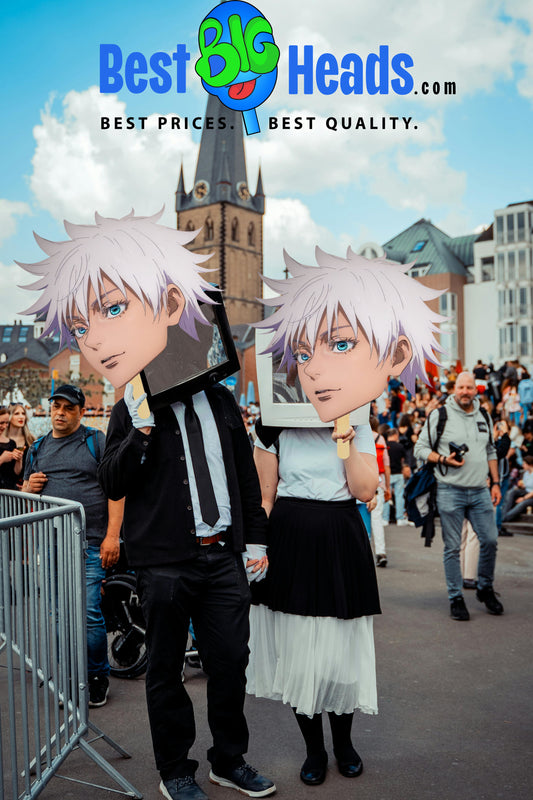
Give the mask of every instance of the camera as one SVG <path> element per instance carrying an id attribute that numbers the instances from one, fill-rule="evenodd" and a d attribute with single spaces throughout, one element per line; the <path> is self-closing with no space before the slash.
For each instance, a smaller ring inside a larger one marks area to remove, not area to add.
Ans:
<path id="1" fill-rule="evenodd" d="M 459 445 L 451 441 L 449 444 L 450 455 L 452 455 L 458 460 L 463 460 L 465 455 L 469 449 L 466 443 Z"/>

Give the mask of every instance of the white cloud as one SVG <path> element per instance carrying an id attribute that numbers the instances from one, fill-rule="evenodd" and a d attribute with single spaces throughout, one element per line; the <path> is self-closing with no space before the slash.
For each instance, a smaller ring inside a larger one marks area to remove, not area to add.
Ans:
<path id="1" fill-rule="evenodd" d="M 314 249 L 316 245 L 329 252 L 343 256 L 350 242 L 348 236 L 335 237 L 329 230 L 315 222 L 308 207 L 301 200 L 292 198 L 279 199 L 273 198 L 268 201 L 264 222 L 264 272 L 271 277 L 282 277 L 285 266 L 283 255 L 283 248 L 294 258 L 304 263 L 314 263 Z"/>
<path id="2" fill-rule="evenodd" d="M 31 282 L 31 276 L 24 272 L 15 264 L 7 265 L 0 262 L 0 323 L 7 324 L 13 322 L 15 318 L 28 319 L 23 317 L 22 311 L 32 304 L 32 293 L 24 289 L 20 288 L 20 284 Z"/>
<path id="3" fill-rule="evenodd" d="M 378 52 L 379 45 L 390 45 L 390 55 L 401 52 L 410 54 L 415 62 L 411 72 L 417 83 L 424 81 L 457 81 L 459 100 L 477 91 L 489 91 L 499 79 L 511 79 L 516 65 L 525 64 L 528 72 L 518 83 L 518 90 L 527 97 L 532 96 L 533 59 L 530 34 L 533 12 L 530 0 L 432 0 L 412 0 L 408 3 L 399 3 L 395 0 L 378 0 L 372 4 L 362 0 L 338 0 L 328 4 L 326 13 L 322 2 L 291 4 L 283 0 L 263 0 L 261 9 L 273 25 L 276 41 L 284 54 L 289 44 L 314 44 L 317 52 L 332 52 L 340 60 L 345 53 L 355 52 L 365 59 L 370 52 Z M 347 100 L 336 93 L 326 97 L 315 91 L 311 98 L 302 94 L 288 96 L 287 61 L 285 57 L 280 61 L 278 85 L 272 100 L 296 109 L 305 97 L 305 103 L 326 113 Z M 416 101 L 426 105 L 443 104 L 443 97 L 417 96 Z"/>
<path id="4" fill-rule="evenodd" d="M 17 226 L 16 216 L 20 216 L 31 215 L 31 210 L 28 204 L 24 202 L 11 201 L 0 198 L 0 245 L 9 238 L 16 232 Z"/>
<path id="5" fill-rule="evenodd" d="M 168 225 L 176 224 L 171 201 L 175 193 L 181 158 L 186 169 L 192 169 L 197 150 L 189 131 L 157 130 L 157 114 L 147 118 L 144 130 L 100 130 L 101 116 L 113 118 L 126 116 L 126 104 L 112 95 L 101 95 L 95 86 L 83 92 L 70 91 L 63 100 L 63 119 L 56 117 L 50 105 L 42 112 L 40 125 L 33 130 L 37 144 L 33 159 L 33 172 L 30 185 L 38 203 L 58 220 L 65 218 L 78 222 L 90 222 L 96 209 L 103 215 L 121 216 L 134 207 L 137 214 L 155 213 L 166 202 L 164 221 Z"/>

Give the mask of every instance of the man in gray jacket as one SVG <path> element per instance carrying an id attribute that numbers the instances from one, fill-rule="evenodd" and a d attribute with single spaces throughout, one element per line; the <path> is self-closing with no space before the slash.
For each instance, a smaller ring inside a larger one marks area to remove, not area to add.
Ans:
<path id="1" fill-rule="evenodd" d="M 493 583 L 498 534 L 495 519 L 494 508 L 501 499 L 496 452 L 487 420 L 481 411 L 474 376 L 464 371 L 457 378 L 454 393 L 446 399 L 447 420 L 436 450 L 432 449 L 437 441 L 438 409 L 430 414 L 416 444 L 414 453 L 417 458 L 436 464 L 435 473 L 437 481 L 437 505 L 440 517 L 444 544 L 444 566 L 452 619 L 464 621 L 470 618 L 462 594 L 462 578 L 460 564 L 461 535 L 464 518 L 470 521 L 480 541 L 477 599 L 485 604 L 489 614 L 501 615 L 504 608 L 494 594 Z M 488 474 L 492 480 L 490 492 L 487 483 Z"/>

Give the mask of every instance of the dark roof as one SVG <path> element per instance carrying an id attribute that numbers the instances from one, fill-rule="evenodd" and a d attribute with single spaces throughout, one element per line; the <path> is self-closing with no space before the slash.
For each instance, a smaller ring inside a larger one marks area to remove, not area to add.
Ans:
<path id="1" fill-rule="evenodd" d="M 389 259 L 404 263 L 414 262 L 420 267 L 429 265 L 428 274 L 451 273 L 467 277 L 467 267 L 473 265 L 473 245 L 479 234 L 474 234 L 458 237 L 451 237 L 431 223 L 431 221 L 422 218 L 411 226 L 387 242 L 383 246 Z M 417 250 L 413 250 L 417 244 L 424 242 L 423 246 Z"/>
<path id="2" fill-rule="evenodd" d="M 476 242 L 489 241 L 494 239 L 494 225 L 492 222 L 491 225 L 486 228 L 477 238 Z"/>
<path id="3" fill-rule="evenodd" d="M 59 350 L 59 337 L 47 337 L 43 339 L 34 338 L 34 324 L 15 324 L 13 325 L 0 325 L 0 368 L 5 367 L 25 358 L 48 367 L 49 360 Z"/>
<path id="4" fill-rule="evenodd" d="M 248 184 L 243 135 L 242 112 L 226 108 L 216 96 L 209 94 L 205 118 L 213 118 L 213 128 L 203 127 L 193 188 L 190 192 L 186 192 L 182 169 L 181 168 L 176 195 L 176 212 L 220 202 L 227 202 L 264 213 L 264 194 L 259 173 L 256 195 L 252 195 Z M 208 192 L 198 196 L 194 194 L 194 187 L 200 180 L 207 183 Z M 224 120 L 225 128 L 219 128 L 220 120 Z"/>
<path id="5" fill-rule="evenodd" d="M 527 204 L 529 205 L 533 205 L 533 200 L 528 200 L 530 201 L 523 201 L 511 203 L 506 206 L 507 208 L 518 205 L 523 205 Z"/>

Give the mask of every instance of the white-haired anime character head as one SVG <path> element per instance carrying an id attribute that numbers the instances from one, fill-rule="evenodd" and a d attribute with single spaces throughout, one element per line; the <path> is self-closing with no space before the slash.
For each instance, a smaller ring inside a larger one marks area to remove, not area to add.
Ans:
<path id="1" fill-rule="evenodd" d="M 286 280 L 263 279 L 266 284 L 277 293 L 277 297 L 263 300 L 264 305 L 277 307 L 277 311 L 256 326 L 274 331 L 267 352 L 282 357 L 282 364 L 296 362 L 301 386 L 323 422 L 330 422 L 360 407 L 379 396 L 387 385 L 389 376 L 400 376 L 408 389 L 414 393 L 416 375 L 427 382 L 425 359 L 438 363 L 435 353 L 443 351 L 434 335 L 437 325 L 444 317 L 431 311 L 426 302 L 443 293 L 428 288 L 405 274 L 412 264 L 401 265 L 382 259 L 369 260 L 348 249 L 346 259 L 327 254 L 317 247 L 315 252 L 318 267 L 301 265 L 284 252 L 285 263 L 292 277 Z"/>
<path id="2" fill-rule="evenodd" d="M 23 313 L 46 314 L 44 335 L 59 332 L 62 344 L 74 336 L 82 353 L 97 372 L 104 375 L 115 388 L 122 387 L 166 348 L 169 325 L 178 325 L 193 338 L 197 339 L 195 323 L 209 324 L 200 309 L 198 301 L 212 303 L 205 293 L 211 286 L 202 276 L 207 269 L 199 265 L 210 256 L 195 254 L 185 248 L 198 232 L 181 231 L 157 224 L 163 211 L 149 217 L 135 217 L 133 211 L 121 219 L 107 218 L 95 214 L 96 225 L 77 225 L 64 221 L 65 228 L 71 240 L 53 243 L 34 234 L 36 241 L 48 257 L 33 264 L 17 263 L 28 272 L 41 277 L 25 289 L 43 291 L 38 300 Z"/>

